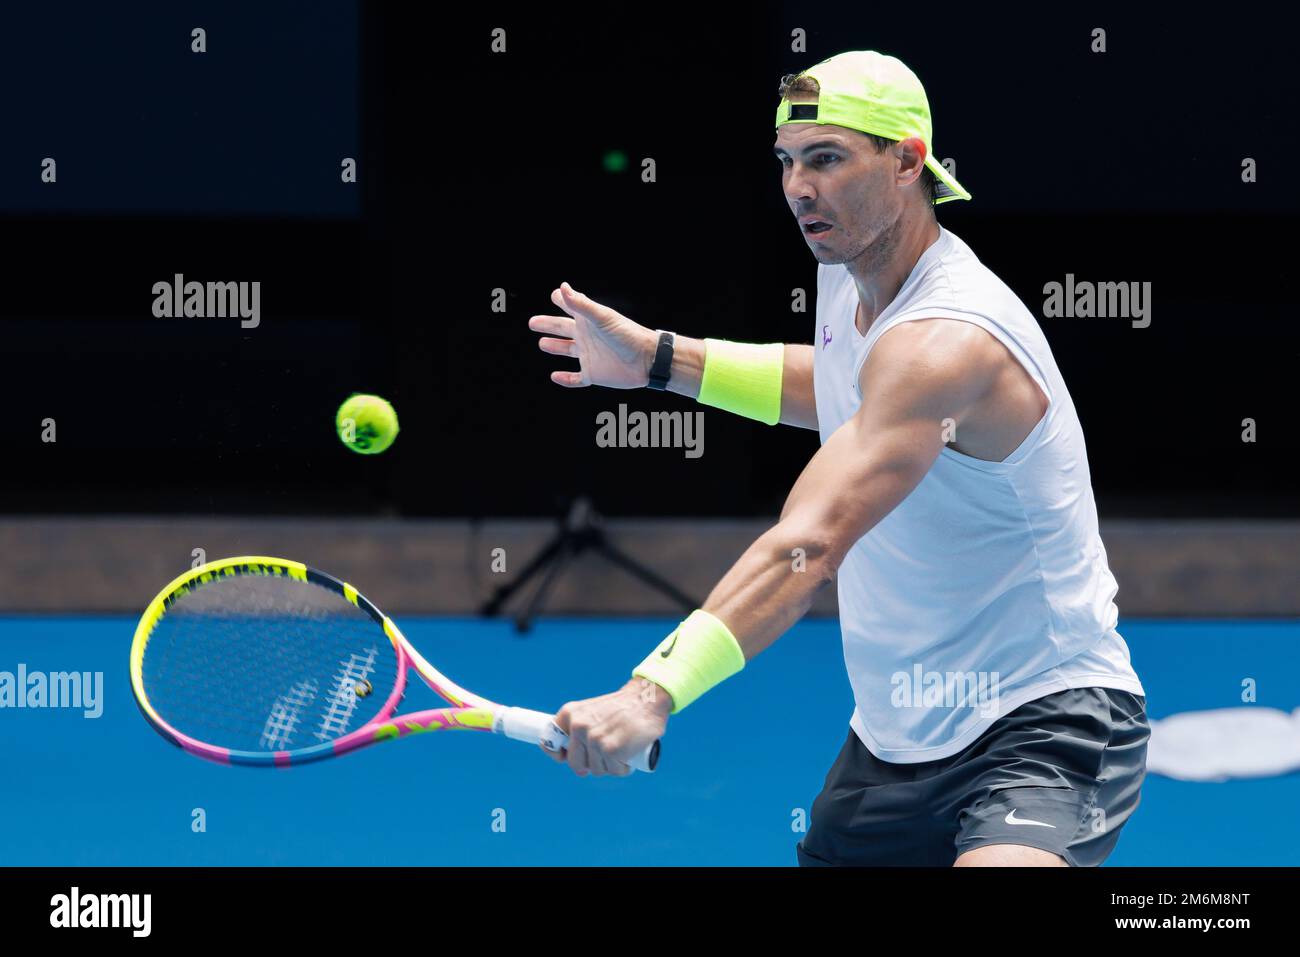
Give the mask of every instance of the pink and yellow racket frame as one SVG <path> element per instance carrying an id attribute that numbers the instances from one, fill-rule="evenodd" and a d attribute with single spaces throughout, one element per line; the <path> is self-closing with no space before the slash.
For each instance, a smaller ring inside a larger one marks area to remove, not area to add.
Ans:
<path id="1" fill-rule="evenodd" d="M 567 736 L 554 725 L 550 715 L 526 709 L 505 707 L 463 689 L 434 668 L 404 637 L 396 625 L 351 585 L 295 561 L 259 556 L 242 556 L 205 563 L 175 578 L 151 601 L 136 628 L 130 655 L 130 677 L 135 700 L 148 721 L 159 733 L 191 754 L 224 764 L 283 767 L 339 755 L 382 741 L 428 731 L 455 729 L 496 732 L 557 751 L 567 745 Z M 192 589 L 218 579 L 240 575 L 282 576 L 334 590 L 381 625 L 397 656 L 397 675 L 393 690 L 378 714 L 365 725 L 330 742 L 296 750 L 258 752 L 228 749 L 200 741 L 171 726 L 150 703 L 143 682 L 143 659 L 151 636 L 171 604 Z M 426 684 L 452 706 L 393 717 L 406 689 L 408 673 L 412 666 Z M 632 766 L 651 771 L 659 752 L 657 742 Z"/>

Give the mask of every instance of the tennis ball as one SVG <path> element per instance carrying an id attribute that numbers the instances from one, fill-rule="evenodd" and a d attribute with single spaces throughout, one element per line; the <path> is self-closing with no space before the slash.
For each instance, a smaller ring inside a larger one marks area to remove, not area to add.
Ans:
<path id="1" fill-rule="evenodd" d="M 391 446 L 399 431 L 397 415 L 392 405 L 382 397 L 366 394 L 352 394 L 339 408 L 336 414 L 336 429 L 341 440 L 353 451 L 363 454 L 375 454 L 383 452 Z"/>

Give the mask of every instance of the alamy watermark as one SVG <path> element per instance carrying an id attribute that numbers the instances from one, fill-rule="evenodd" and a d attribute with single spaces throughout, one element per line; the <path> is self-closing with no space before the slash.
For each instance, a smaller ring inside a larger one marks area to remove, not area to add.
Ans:
<path id="1" fill-rule="evenodd" d="M 699 458 L 703 453 L 704 415 L 702 411 L 647 412 L 639 411 L 629 412 L 626 404 L 619 404 L 617 412 L 603 411 L 596 416 L 596 444 L 602 448 L 682 448 L 687 459 Z"/>
<path id="2" fill-rule="evenodd" d="M 911 671 L 897 671 L 891 677 L 891 706 L 898 708 L 977 708 L 984 717 L 996 717 L 1000 684 L 1000 672 L 958 672 L 926 671 L 920 663 L 915 663 Z"/>
<path id="3" fill-rule="evenodd" d="M 18 663 L 16 672 L 0 671 L 0 708 L 43 708 L 82 709 L 84 717 L 93 719 L 102 716 L 103 672 L 53 672 L 29 671 L 24 663 Z"/>
<path id="4" fill-rule="evenodd" d="M 113 928 L 129 929 L 134 937 L 148 937 L 151 932 L 151 894 L 145 893 L 102 894 L 84 893 L 74 885 L 67 894 L 55 894 L 51 899 L 50 927 L 58 929 L 90 928 L 94 929 Z"/>
<path id="5" fill-rule="evenodd" d="M 1064 283 L 1054 281 L 1046 283 L 1043 288 L 1044 297 L 1043 316 L 1047 318 L 1131 318 L 1133 328 L 1147 328 L 1151 322 L 1151 282 L 1106 282 L 1076 281 L 1073 273 L 1067 273 Z"/>
<path id="6" fill-rule="evenodd" d="M 163 281 L 156 282 L 151 289 L 154 294 L 153 315 L 158 318 L 240 318 L 242 328 L 256 328 L 260 323 L 260 281 L 239 281 L 213 282 L 185 281 L 183 274 L 177 272 L 171 282 Z"/>

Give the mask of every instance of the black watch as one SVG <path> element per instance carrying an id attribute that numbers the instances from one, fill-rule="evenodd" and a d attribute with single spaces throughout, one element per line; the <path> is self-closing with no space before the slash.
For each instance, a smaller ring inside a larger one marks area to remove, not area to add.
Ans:
<path id="1" fill-rule="evenodd" d="M 649 371 L 648 388 L 660 390 L 666 390 L 670 378 L 675 342 L 675 333 L 660 330 L 655 356 Z"/>

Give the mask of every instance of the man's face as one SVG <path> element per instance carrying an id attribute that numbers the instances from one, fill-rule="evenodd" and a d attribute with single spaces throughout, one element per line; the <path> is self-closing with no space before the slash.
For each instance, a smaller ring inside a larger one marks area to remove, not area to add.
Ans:
<path id="1" fill-rule="evenodd" d="M 778 128 L 774 151 L 782 166 L 782 187 L 787 201 L 816 260 L 827 265 L 855 261 L 897 221 L 902 212 L 904 191 L 897 188 L 898 160 L 892 149 L 878 154 L 867 135 L 838 126 L 790 122 Z M 793 102 L 815 102 L 817 97 L 795 98 Z"/>

